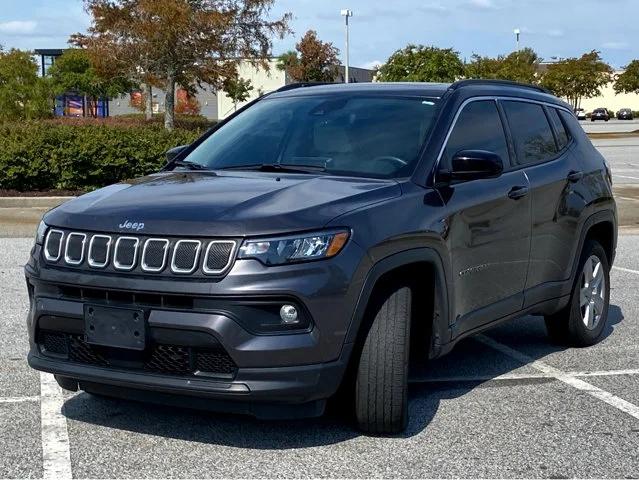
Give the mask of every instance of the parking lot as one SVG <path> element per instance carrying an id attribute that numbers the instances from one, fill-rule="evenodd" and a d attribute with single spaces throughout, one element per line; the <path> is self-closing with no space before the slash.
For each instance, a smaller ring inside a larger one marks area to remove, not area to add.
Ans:
<path id="1" fill-rule="evenodd" d="M 592 140 L 611 164 L 620 214 L 624 221 L 612 283 L 610 322 L 604 342 L 589 349 L 562 349 L 547 343 L 542 319 L 531 317 L 493 329 L 482 336 L 462 342 L 450 355 L 413 371 L 410 401 L 411 422 L 405 435 L 388 439 L 363 436 L 336 411 L 320 419 L 291 422 L 262 422 L 247 417 L 212 414 L 94 397 L 84 393 L 62 393 L 51 376 L 30 370 L 26 364 L 27 340 L 24 322 L 28 306 L 22 271 L 32 239 L 0 237 L 0 390 L 0 477 L 68 478 L 101 477 L 403 477 L 639 477 L 639 324 L 639 234 L 639 136 Z M 36 217 L 45 210 L 34 206 L 33 219 L 19 233 L 33 230 Z M 27 219 L 26 215 L 5 209 L 10 218 Z M 595 127 L 618 131 L 613 121 Z M 0 231 L 10 233 L 0 214 Z"/>
<path id="2" fill-rule="evenodd" d="M 101 477 L 346 477 L 420 476 L 435 477 L 639 477 L 639 354 L 638 337 L 639 236 L 621 235 L 612 284 L 610 319 L 604 342 L 587 349 L 564 349 L 548 344 L 541 319 L 531 317 L 499 327 L 479 337 L 462 342 L 451 354 L 413 372 L 410 400 L 411 423 L 403 436 L 388 438 L 362 436 L 336 412 L 319 419 L 290 422 L 264 422 L 245 417 L 205 413 L 94 397 L 84 393 L 62 393 L 50 375 L 34 372 L 26 365 L 27 339 L 24 323 L 28 305 L 22 270 L 32 239 L 0 239 L 0 410 L 0 477 L 68 478 Z"/>

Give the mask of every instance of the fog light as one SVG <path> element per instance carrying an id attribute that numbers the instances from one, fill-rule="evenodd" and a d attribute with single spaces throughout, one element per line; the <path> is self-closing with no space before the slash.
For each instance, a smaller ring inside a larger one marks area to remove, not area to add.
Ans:
<path id="1" fill-rule="evenodd" d="M 295 324 L 299 322 L 298 316 L 298 312 L 295 306 L 288 304 L 286 304 L 281 307 L 280 312 L 280 316 L 282 323 L 288 325 Z"/>

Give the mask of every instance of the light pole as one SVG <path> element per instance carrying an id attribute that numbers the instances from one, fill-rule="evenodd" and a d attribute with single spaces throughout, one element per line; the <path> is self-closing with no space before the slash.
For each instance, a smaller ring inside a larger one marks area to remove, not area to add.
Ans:
<path id="1" fill-rule="evenodd" d="M 516 38 L 516 51 L 519 51 L 520 49 L 520 36 L 521 32 L 519 28 L 514 29 L 514 31 Z"/>
<path id="2" fill-rule="evenodd" d="M 341 9 L 341 15 L 345 17 L 345 32 L 346 36 L 345 47 L 345 83 L 349 83 L 349 17 L 353 17 L 353 12 L 348 9 Z"/>

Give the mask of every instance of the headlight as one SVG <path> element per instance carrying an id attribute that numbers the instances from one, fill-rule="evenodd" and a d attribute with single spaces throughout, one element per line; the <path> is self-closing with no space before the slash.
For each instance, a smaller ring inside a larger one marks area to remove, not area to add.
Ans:
<path id="1" fill-rule="evenodd" d="M 45 235 L 48 228 L 48 226 L 42 219 L 37 227 L 35 241 L 38 244 L 42 245 L 44 242 Z"/>
<path id="2" fill-rule="evenodd" d="M 251 258 L 256 259 L 267 265 L 276 265 L 301 262 L 333 257 L 340 252 L 348 240 L 350 233 L 346 230 L 325 232 L 317 232 L 308 234 L 275 238 L 247 240 L 240 246 L 238 257 L 244 259 Z"/>

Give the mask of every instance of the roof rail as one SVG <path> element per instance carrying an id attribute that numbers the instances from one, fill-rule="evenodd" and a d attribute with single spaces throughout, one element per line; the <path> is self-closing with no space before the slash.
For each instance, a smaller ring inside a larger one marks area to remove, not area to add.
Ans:
<path id="1" fill-rule="evenodd" d="M 506 80 L 496 79 L 465 79 L 454 82 L 448 89 L 454 90 L 462 87 L 474 85 L 498 85 L 525 88 L 548 94 L 552 94 L 550 91 L 543 87 L 535 85 Z"/>
<path id="2" fill-rule="evenodd" d="M 279 92 L 283 92 L 300 88 L 304 88 L 309 87 L 327 85 L 331 85 L 334 83 L 328 82 L 302 82 L 298 83 L 294 83 L 282 86 L 274 91 L 272 93 Z"/>

